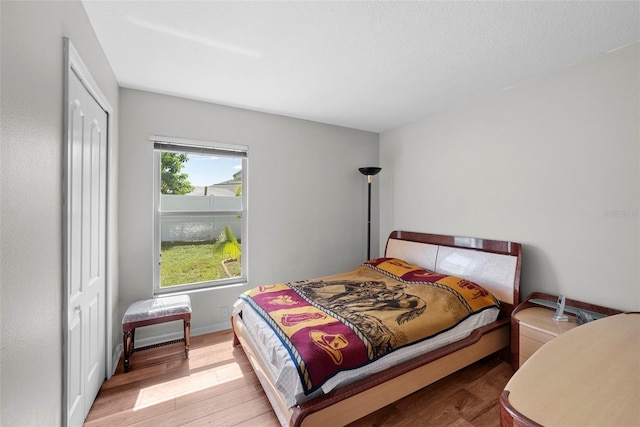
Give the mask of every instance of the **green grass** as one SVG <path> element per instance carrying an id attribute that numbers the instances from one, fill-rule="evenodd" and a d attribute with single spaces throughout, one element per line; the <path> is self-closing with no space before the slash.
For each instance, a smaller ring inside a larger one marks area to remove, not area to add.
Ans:
<path id="1" fill-rule="evenodd" d="M 216 280 L 229 278 L 224 270 L 221 263 L 224 258 L 220 255 L 215 255 L 213 249 L 214 241 L 199 241 L 195 242 L 163 242 L 161 246 L 161 288 L 170 286 Z M 232 277 L 240 277 L 240 260 L 226 264 Z"/>

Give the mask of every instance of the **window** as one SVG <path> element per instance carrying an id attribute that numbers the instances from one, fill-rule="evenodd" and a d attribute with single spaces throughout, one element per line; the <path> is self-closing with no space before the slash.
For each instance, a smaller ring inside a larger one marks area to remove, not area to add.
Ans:
<path id="1" fill-rule="evenodd" d="M 246 257 L 242 249 L 246 247 L 246 204 L 247 147 L 156 137 L 151 137 L 154 144 L 154 228 L 154 294 L 160 294 L 227 285 L 246 282 Z"/>

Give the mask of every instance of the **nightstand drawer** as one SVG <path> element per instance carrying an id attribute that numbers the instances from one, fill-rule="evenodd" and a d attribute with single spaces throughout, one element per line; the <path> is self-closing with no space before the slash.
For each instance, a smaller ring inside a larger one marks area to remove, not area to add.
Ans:
<path id="1" fill-rule="evenodd" d="M 521 335 L 520 337 L 519 350 L 519 354 L 521 358 L 528 358 L 544 344 L 543 342 L 537 341 L 525 336 Z"/>
<path id="2" fill-rule="evenodd" d="M 520 335 L 541 343 L 545 343 L 553 339 L 556 336 L 554 335 L 537 330 L 523 324 L 520 324 Z"/>

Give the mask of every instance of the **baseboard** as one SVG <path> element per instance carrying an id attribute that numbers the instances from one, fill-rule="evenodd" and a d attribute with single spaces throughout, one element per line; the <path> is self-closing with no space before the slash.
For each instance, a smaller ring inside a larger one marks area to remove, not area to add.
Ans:
<path id="1" fill-rule="evenodd" d="M 192 329 L 192 332 L 191 336 L 198 336 L 221 331 L 230 330 L 232 327 L 230 320 L 228 321 L 214 324 L 203 327 L 196 328 Z"/>
<path id="2" fill-rule="evenodd" d="M 114 349 L 113 357 L 112 358 L 112 362 L 111 373 L 108 379 L 115 374 L 120 358 L 124 351 L 124 347 L 122 343 L 119 343 Z"/>

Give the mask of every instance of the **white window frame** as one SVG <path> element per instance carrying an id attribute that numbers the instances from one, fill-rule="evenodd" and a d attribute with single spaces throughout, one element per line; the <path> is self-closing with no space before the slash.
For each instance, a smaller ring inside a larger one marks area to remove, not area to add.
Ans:
<path id="1" fill-rule="evenodd" d="M 153 165 L 154 178 L 153 233 L 154 237 L 153 248 L 153 288 L 154 295 L 163 295 L 233 286 L 243 285 L 248 282 L 247 273 L 248 258 L 247 253 L 248 244 L 247 207 L 248 194 L 247 190 L 248 174 L 248 147 L 243 145 L 226 144 L 207 141 L 184 139 L 151 135 L 148 139 L 154 143 L 153 151 L 154 167 Z M 187 216 L 228 216 L 230 215 L 241 216 L 241 248 L 242 254 L 241 273 L 239 277 L 196 283 L 170 286 L 165 288 L 160 288 L 161 234 L 161 218 Z M 242 179 L 241 210 L 187 211 L 162 211 L 160 201 L 161 167 L 160 162 L 161 152 L 173 151 L 189 153 L 222 155 L 223 156 L 242 157 Z"/>

